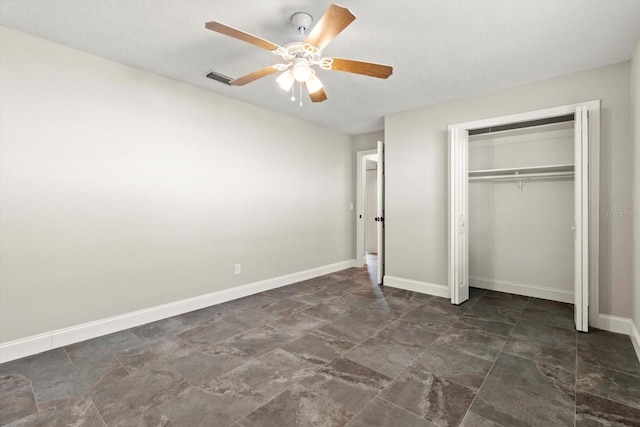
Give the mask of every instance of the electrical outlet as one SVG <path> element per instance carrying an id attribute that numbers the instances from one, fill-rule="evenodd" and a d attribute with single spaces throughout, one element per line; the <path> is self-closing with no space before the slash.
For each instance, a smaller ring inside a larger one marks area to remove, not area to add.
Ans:
<path id="1" fill-rule="evenodd" d="M 235 264 L 235 268 L 234 269 L 235 275 L 241 274 L 241 264 Z"/>

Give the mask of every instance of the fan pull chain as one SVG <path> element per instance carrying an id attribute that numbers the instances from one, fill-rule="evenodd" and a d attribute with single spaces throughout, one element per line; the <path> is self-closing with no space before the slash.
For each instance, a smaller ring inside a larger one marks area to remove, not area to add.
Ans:
<path id="1" fill-rule="evenodd" d="M 302 83 L 300 83 L 299 88 L 300 88 L 299 92 L 300 102 L 299 100 L 299 105 L 301 108 L 303 104 L 302 101 Z"/>
<path id="2" fill-rule="evenodd" d="M 291 98 L 290 98 L 293 103 L 295 100 L 295 84 L 293 84 L 292 87 L 292 94 Z"/>

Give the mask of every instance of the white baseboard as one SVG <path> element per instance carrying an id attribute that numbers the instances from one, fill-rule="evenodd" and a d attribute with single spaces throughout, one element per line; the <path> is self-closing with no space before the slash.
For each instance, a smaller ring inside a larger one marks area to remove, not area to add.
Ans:
<path id="1" fill-rule="evenodd" d="M 640 332 L 633 321 L 631 321 L 631 327 L 630 336 L 637 356 L 640 362 Z"/>
<path id="2" fill-rule="evenodd" d="M 142 325 L 151 322 L 182 314 L 247 296 L 350 268 L 355 266 L 356 260 L 349 260 L 239 286 L 136 311 L 48 332 L 0 344 L 0 363 L 6 362 L 63 346 Z"/>
<path id="3" fill-rule="evenodd" d="M 631 333 L 631 327 L 632 323 L 631 319 L 611 315 L 603 314 L 599 314 L 597 318 L 596 324 L 590 325 L 600 329 L 621 334 L 630 335 Z"/>
<path id="4" fill-rule="evenodd" d="M 511 282 L 493 279 L 474 276 L 470 276 L 469 279 L 470 286 L 478 288 L 526 296 L 556 301 L 573 304 L 575 300 L 573 291 L 560 290 L 552 288 L 529 284 Z"/>
<path id="5" fill-rule="evenodd" d="M 450 298 L 451 294 L 448 286 L 435 284 L 397 277 L 385 275 L 383 280 L 384 286 L 407 290 L 425 294 L 437 296 L 446 298 Z"/>

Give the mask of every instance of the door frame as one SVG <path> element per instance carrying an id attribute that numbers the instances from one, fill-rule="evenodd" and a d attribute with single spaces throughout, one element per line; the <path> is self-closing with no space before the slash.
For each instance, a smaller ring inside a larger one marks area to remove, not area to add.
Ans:
<path id="1" fill-rule="evenodd" d="M 449 280 L 448 284 L 453 304 L 461 302 L 458 293 L 458 288 L 455 284 L 466 269 L 468 264 L 463 265 L 462 269 L 455 263 L 455 259 L 466 254 L 456 254 L 456 249 L 459 245 L 454 244 L 460 230 L 460 223 L 466 229 L 466 215 L 467 202 L 466 198 L 456 198 L 456 189 L 460 190 L 464 185 L 460 181 L 463 177 L 458 177 L 454 168 L 468 169 L 468 148 L 462 156 L 452 156 L 452 149 L 455 143 L 459 147 L 466 147 L 465 138 L 469 130 L 549 118 L 571 114 L 575 114 L 579 107 L 586 108 L 589 114 L 588 127 L 588 164 L 589 168 L 588 179 L 583 181 L 584 185 L 588 187 L 588 194 L 589 204 L 587 212 L 588 224 L 588 257 L 589 263 L 587 284 L 589 296 L 589 310 L 588 323 L 597 325 L 599 312 L 599 215 L 600 149 L 600 100 L 579 103 L 463 123 L 449 125 L 449 215 L 449 255 L 448 262 Z M 465 283 L 468 285 L 468 276 Z M 587 330 L 587 325 L 582 329 Z M 466 253 L 468 256 L 468 245 Z"/>
<path id="2" fill-rule="evenodd" d="M 365 265 L 365 226 L 364 222 L 365 210 L 365 188 L 366 180 L 365 176 L 366 170 L 366 157 L 372 155 L 377 155 L 377 149 L 357 151 L 356 192 L 356 267 L 361 268 Z"/>

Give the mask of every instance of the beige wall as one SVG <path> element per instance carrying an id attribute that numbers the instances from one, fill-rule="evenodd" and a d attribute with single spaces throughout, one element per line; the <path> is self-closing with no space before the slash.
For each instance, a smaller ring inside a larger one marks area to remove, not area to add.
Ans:
<path id="1" fill-rule="evenodd" d="M 441 285 L 447 285 L 447 125 L 598 99 L 602 100 L 601 141 L 601 209 L 615 213 L 631 209 L 632 156 L 629 77 L 630 62 L 617 64 L 477 96 L 390 115 L 385 120 L 386 168 L 386 275 Z M 631 318 L 632 246 L 632 217 L 615 215 L 600 217 L 600 312 Z"/>
<path id="2" fill-rule="evenodd" d="M 330 130 L 1 27 L 0 104 L 0 196 L 3 204 L 0 214 L 0 343 L 7 341 L 307 269 L 353 259 L 354 220 L 348 204 L 355 200 L 352 184 L 355 176 L 351 137 Z M 234 263 L 242 263 L 242 275 L 234 276 Z"/>
<path id="3" fill-rule="evenodd" d="M 636 43 L 632 61 L 631 74 L 632 102 L 633 138 L 634 152 L 634 177 L 633 186 L 634 190 L 633 217 L 634 255 L 633 255 L 635 269 L 634 274 L 634 282 L 633 286 L 634 290 L 634 312 L 633 319 L 637 330 L 640 331 L 640 38 Z"/>

